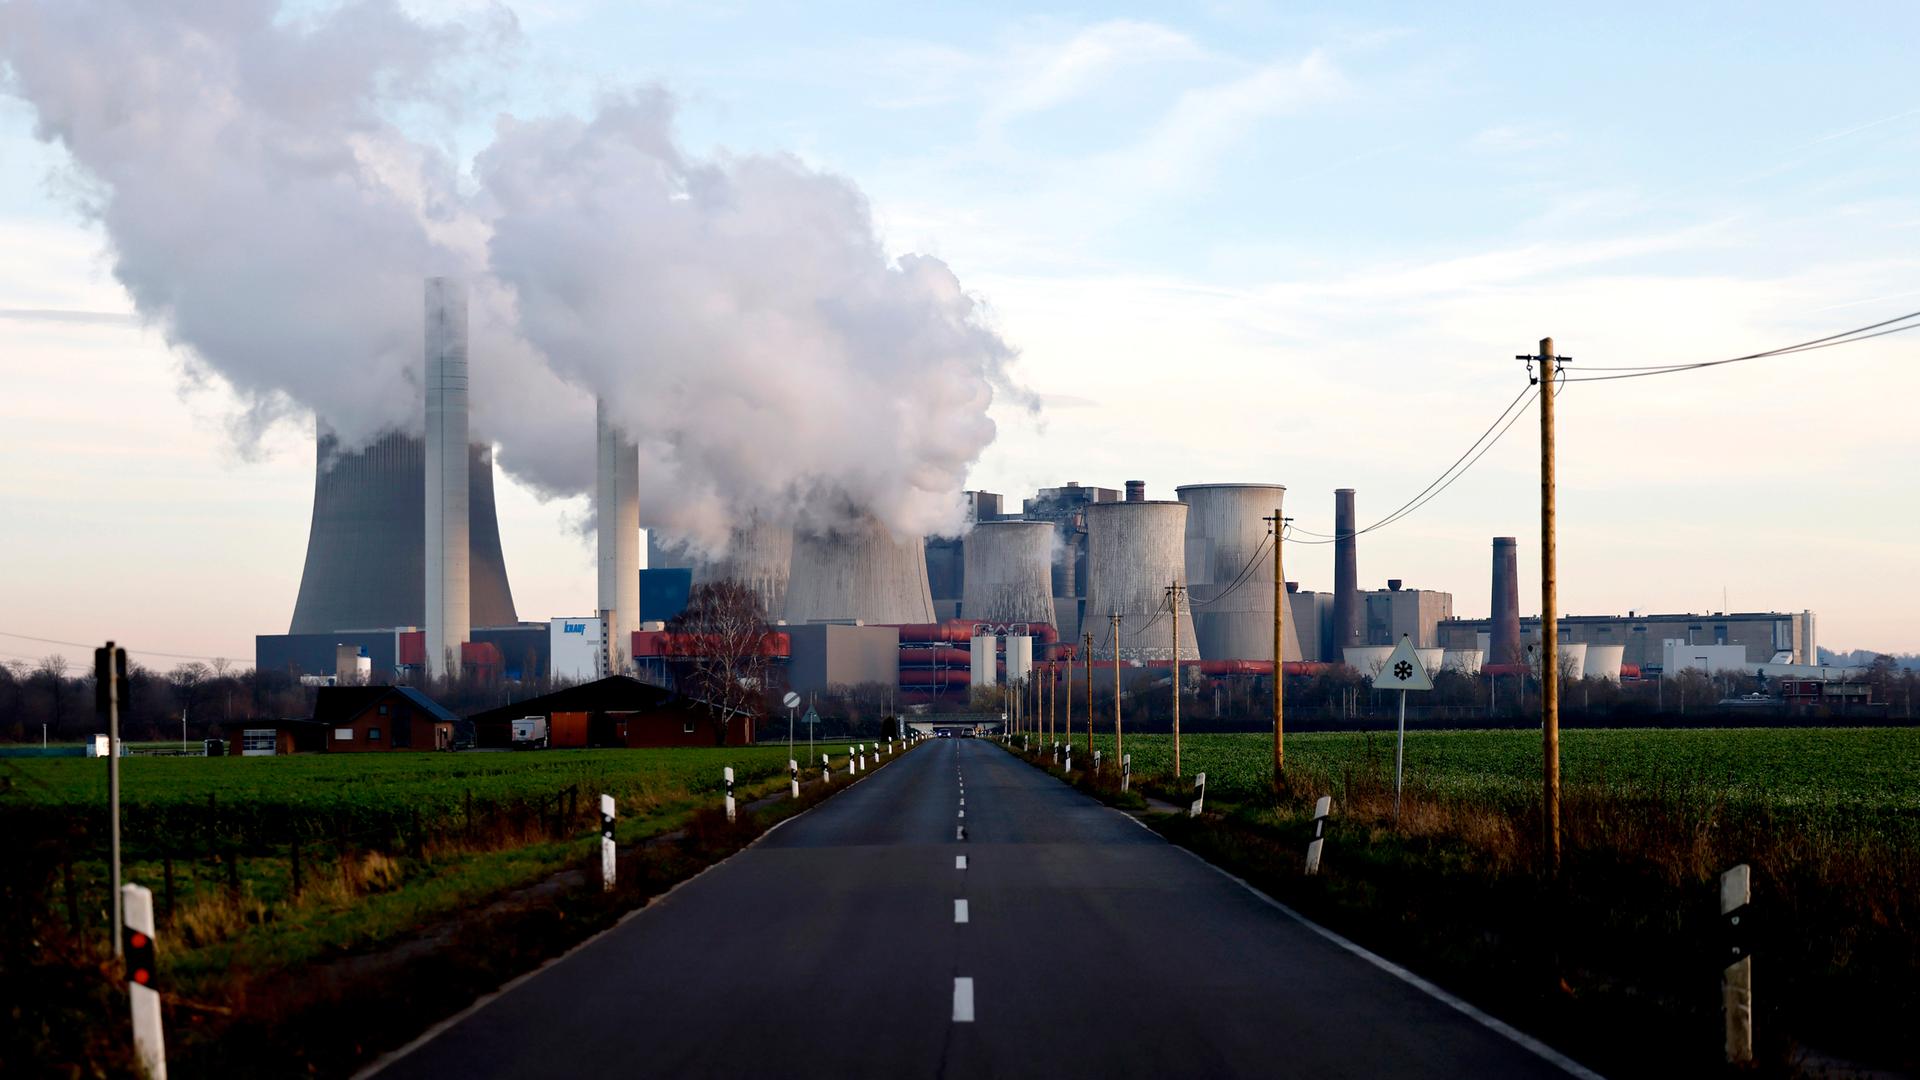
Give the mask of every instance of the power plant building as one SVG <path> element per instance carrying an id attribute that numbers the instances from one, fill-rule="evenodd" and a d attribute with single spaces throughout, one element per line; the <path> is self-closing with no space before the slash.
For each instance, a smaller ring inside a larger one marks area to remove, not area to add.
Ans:
<path id="1" fill-rule="evenodd" d="M 1795 613 L 1768 612 L 1599 615 L 1559 615 L 1556 621 L 1561 641 L 1589 645 L 1588 659 L 1593 659 L 1592 647 L 1618 647 L 1620 667 L 1647 673 L 1663 668 L 1665 643 L 1673 640 L 1684 646 L 1743 647 L 1748 665 L 1781 664 L 1818 665 L 1814 613 L 1806 611 Z M 1491 633 L 1490 619 L 1450 619 L 1439 626 L 1445 648 L 1473 649 L 1478 635 Z M 1522 651 L 1539 640 L 1540 622 L 1537 616 L 1517 619 Z M 1611 662 L 1610 649 L 1602 655 Z"/>

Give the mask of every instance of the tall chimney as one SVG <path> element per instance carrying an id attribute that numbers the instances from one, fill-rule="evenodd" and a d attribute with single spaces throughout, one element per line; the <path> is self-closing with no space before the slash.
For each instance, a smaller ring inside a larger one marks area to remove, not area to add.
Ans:
<path id="1" fill-rule="evenodd" d="M 425 664 L 428 677 L 459 674 L 461 646 L 470 638 L 469 517 L 469 432 L 467 302 L 464 284 L 455 278 L 428 278 L 425 285 L 426 433 L 425 456 Z"/>
<path id="2" fill-rule="evenodd" d="M 1355 495 L 1354 489 L 1336 489 L 1335 528 L 1336 536 L 1333 611 L 1333 640 L 1327 654 L 1328 659 L 1338 663 L 1343 657 L 1345 648 L 1365 646 L 1367 642 L 1363 632 L 1362 613 L 1357 586 L 1357 553 Z"/>
<path id="3" fill-rule="evenodd" d="M 1494 537 L 1492 543 L 1492 573 L 1491 618 L 1488 648 L 1488 654 L 1482 661 L 1487 664 L 1517 664 L 1522 662 L 1518 605 L 1517 539 L 1513 537 Z"/>
<path id="4" fill-rule="evenodd" d="M 1130 480 L 1125 482 L 1125 501 L 1130 502 L 1145 502 L 1145 482 L 1140 480 Z"/>
<path id="5" fill-rule="evenodd" d="M 596 506 L 598 563 L 598 612 L 604 624 L 605 669 L 608 674 L 623 674 L 630 668 L 632 635 L 639 623 L 639 531 L 637 445 L 610 419 L 604 399 L 596 399 Z"/>

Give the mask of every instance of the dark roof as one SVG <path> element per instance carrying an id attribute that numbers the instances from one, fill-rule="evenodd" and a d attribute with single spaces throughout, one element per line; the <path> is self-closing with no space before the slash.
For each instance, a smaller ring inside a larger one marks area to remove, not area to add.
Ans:
<path id="1" fill-rule="evenodd" d="M 665 708 L 692 708 L 703 703 L 668 689 L 627 676 L 611 676 L 472 714 L 467 719 L 480 723 L 515 719 L 530 715 L 560 712 L 634 712 Z"/>
<path id="2" fill-rule="evenodd" d="M 353 719 L 388 698 L 397 696 L 406 699 L 438 720 L 456 722 L 459 718 L 412 686 L 349 686 L 345 687 L 320 687 L 316 696 L 313 720 L 330 724 L 350 723 Z"/>

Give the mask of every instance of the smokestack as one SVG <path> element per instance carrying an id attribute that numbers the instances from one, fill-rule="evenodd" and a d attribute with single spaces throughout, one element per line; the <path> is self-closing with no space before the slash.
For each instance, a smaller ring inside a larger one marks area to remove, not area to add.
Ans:
<path id="1" fill-rule="evenodd" d="M 1140 480 L 1130 480 L 1125 482 L 1125 502 L 1145 502 L 1145 482 Z"/>
<path id="2" fill-rule="evenodd" d="M 1335 562 L 1333 610 L 1333 639 L 1327 657 L 1338 662 L 1344 655 L 1344 649 L 1366 645 L 1362 625 L 1362 615 L 1357 586 L 1357 553 L 1355 495 L 1354 489 L 1337 489 L 1335 516 Z"/>
<path id="3" fill-rule="evenodd" d="M 596 504 L 598 553 L 598 611 L 605 625 L 606 671 L 610 674 L 622 674 L 630 668 L 632 633 L 639 628 L 639 531 L 637 445 L 609 419 L 604 399 L 596 399 Z"/>
<path id="4" fill-rule="evenodd" d="M 428 278 L 425 287 L 426 416 L 425 473 L 425 664 L 428 677 L 458 674 L 461 648 L 470 638 L 468 384 L 467 300 L 464 284 L 454 278 Z"/>
<path id="5" fill-rule="evenodd" d="M 1494 537 L 1492 543 L 1492 575 L 1491 620 L 1488 653 L 1483 661 L 1489 664 L 1517 664 L 1522 662 L 1518 605 L 1517 539 L 1513 537 Z"/>

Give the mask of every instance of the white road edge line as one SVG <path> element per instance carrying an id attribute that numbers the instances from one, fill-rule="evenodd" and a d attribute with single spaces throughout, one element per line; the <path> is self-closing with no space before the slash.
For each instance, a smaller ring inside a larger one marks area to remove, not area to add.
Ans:
<path id="1" fill-rule="evenodd" d="M 954 977 L 952 1016 L 953 1022 L 973 1022 L 975 1017 L 973 979 L 969 977 Z"/>
<path id="2" fill-rule="evenodd" d="M 965 899 L 954 899 L 954 923 L 959 924 L 965 924 L 969 922 L 969 902 Z"/>
<path id="3" fill-rule="evenodd" d="M 1494 1017 L 1416 974 L 1376 954 L 1315 922 L 1239 877 L 1185 847 L 1171 842 L 1131 815 L 1112 807 L 1099 804 L 1236 884 L 1257 898 L 1331 943 L 1428 995 L 1580 1080 L 1606 1080 L 1602 1075 L 1582 1065 L 1535 1038 Z"/>
<path id="4" fill-rule="evenodd" d="M 955 868 L 959 870 L 964 870 L 968 868 L 968 859 L 966 855 L 957 855 L 955 858 Z"/>

